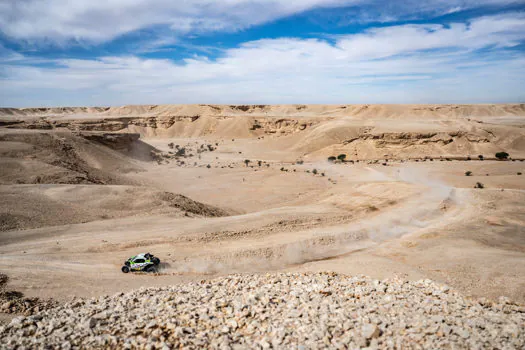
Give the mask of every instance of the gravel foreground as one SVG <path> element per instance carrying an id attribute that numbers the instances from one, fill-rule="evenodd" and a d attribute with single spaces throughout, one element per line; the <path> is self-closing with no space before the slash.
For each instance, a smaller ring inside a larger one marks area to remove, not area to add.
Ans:
<path id="1" fill-rule="evenodd" d="M 16 317 L 10 324 L 0 328 L 1 348 L 136 348 L 163 349 L 180 348 L 296 348 L 480 348 L 523 349 L 525 345 L 525 307 L 514 304 L 504 297 L 495 302 L 468 299 L 447 287 L 428 280 L 413 282 L 396 279 L 379 281 L 364 277 L 352 277 L 330 273 L 311 274 L 235 275 L 216 279 L 162 288 L 142 288 L 132 292 L 90 299 L 75 299 L 68 303 L 28 317 Z"/>

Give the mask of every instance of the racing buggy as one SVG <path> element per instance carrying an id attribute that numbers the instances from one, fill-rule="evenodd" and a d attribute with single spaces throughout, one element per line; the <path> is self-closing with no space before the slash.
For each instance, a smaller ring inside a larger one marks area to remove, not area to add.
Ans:
<path id="1" fill-rule="evenodd" d="M 143 253 L 132 257 L 125 261 L 124 266 L 121 267 L 122 272 L 127 273 L 131 271 L 150 272 L 154 273 L 157 272 L 157 268 L 160 263 L 160 259 L 149 253 Z"/>

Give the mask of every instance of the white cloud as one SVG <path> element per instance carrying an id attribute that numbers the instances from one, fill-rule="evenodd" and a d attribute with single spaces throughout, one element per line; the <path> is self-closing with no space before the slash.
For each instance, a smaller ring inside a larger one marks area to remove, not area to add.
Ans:
<path id="1" fill-rule="evenodd" d="M 525 3 L 525 0 L 436 0 L 432 1 L 410 0 L 399 1 L 379 0 L 195 0 L 189 1 L 167 0 L 4 0 L 0 4 L 0 32 L 14 40 L 26 40 L 42 44 L 42 42 L 61 43 L 73 41 L 85 41 L 95 43 L 107 41 L 127 33 L 156 26 L 166 26 L 180 35 L 197 32 L 236 30 L 264 23 L 316 8 L 324 7 L 353 6 L 358 13 L 353 20 L 385 21 L 422 15 L 440 15 L 460 8 L 465 9 L 490 5 L 500 5 Z"/>
<path id="2" fill-rule="evenodd" d="M 6 36 L 18 39 L 48 39 L 53 41 L 76 40 L 85 40 L 95 42 L 107 41 L 123 34 L 157 25 L 166 25 L 176 32 L 183 33 L 198 31 L 236 30 L 259 24 L 320 6 L 327 7 L 358 2 L 361 0 L 302 0 L 298 1 L 280 0 L 197 0 L 187 1 L 165 0 L 29 0 L 8 0 L 0 4 L 0 29 Z"/>
<path id="3" fill-rule="evenodd" d="M 143 59 L 136 57 L 105 57 L 95 60 L 66 59 L 52 62 L 53 67 L 37 67 L 26 65 L 4 65 L 0 90 L 4 105 L 18 106 L 37 105 L 82 105 L 158 103 L 348 103 L 515 102 L 525 99 L 523 90 L 525 57 L 522 51 L 512 51 L 512 47 L 525 40 L 525 16 L 522 12 L 504 15 L 480 17 L 467 24 L 394 26 L 369 30 L 364 33 L 337 37 L 335 43 L 326 40 L 286 38 L 251 41 L 225 51 L 220 58 L 213 60 L 206 57 L 190 58 L 179 64 L 167 59 Z"/>

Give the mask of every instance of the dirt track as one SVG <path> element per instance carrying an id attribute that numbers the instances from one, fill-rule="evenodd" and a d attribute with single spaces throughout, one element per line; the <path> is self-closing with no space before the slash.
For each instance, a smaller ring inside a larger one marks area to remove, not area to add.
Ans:
<path id="1" fill-rule="evenodd" d="M 525 157 L 524 105 L 505 106 L 381 106 L 355 107 L 313 106 L 302 108 L 291 106 L 237 108 L 201 106 L 144 106 L 94 110 L 4 110 L 2 120 L 20 122 L 0 127 L 0 196 L 0 270 L 10 276 L 9 288 L 31 296 L 65 299 L 71 296 L 91 296 L 127 290 L 146 285 L 164 285 L 238 272 L 295 271 L 334 271 L 383 278 L 399 275 L 410 279 L 427 278 L 450 284 L 467 294 L 494 298 L 503 295 L 525 302 L 525 176 L 525 162 L 491 160 L 497 151 L 507 151 L 515 160 Z M 157 254 L 165 262 L 160 275 L 124 275 L 119 267 L 128 256 L 147 251 Z M 326 161 L 328 156 L 346 153 L 348 162 L 337 164 Z M 140 140 L 115 136 L 128 133 L 138 133 Z M 482 182 L 485 189 L 474 189 L 476 182 Z M 185 155 L 175 156 L 184 147 Z"/>

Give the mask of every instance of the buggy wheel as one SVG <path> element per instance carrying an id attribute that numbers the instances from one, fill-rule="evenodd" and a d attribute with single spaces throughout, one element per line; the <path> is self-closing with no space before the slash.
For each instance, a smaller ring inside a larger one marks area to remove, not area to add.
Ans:
<path id="1" fill-rule="evenodd" d="M 130 272 L 130 268 L 127 266 L 123 266 L 121 269 L 123 273 L 128 273 Z"/>
<path id="2" fill-rule="evenodd" d="M 145 272 L 152 273 L 156 273 L 157 271 L 156 267 L 152 265 L 148 266 L 145 270 Z"/>

